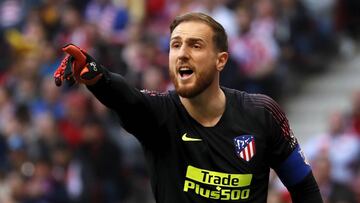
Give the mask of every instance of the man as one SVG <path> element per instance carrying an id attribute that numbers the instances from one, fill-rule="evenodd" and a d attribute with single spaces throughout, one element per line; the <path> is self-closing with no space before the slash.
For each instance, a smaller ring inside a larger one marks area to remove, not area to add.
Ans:
<path id="1" fill-rule="evenodd" d="M 223 202 L 266 202 L 270 166 L 274 169 L 292 194 L 293 202 L 322 202 L 318 188 L 311 171 L 310 166 L 305 163 L 296 139 L 293 137 L 286 118 L 274 101 L 264 95 L 253 95 L 219 86 L 219 74 L 226 64 L 228 57 L 227 36 L 222 26 L 207 15 L 200 13 L 189 13 L 178 17 L 170 25 L 171 34 L 169 60 L 169 71 L 175 90 L 163 94 L 147 91 L 139 91 L 127 84 L 122 76 L 109 72 L 82 50 L 74 45 L 65 46 L 63 50 L 69 54 L 54 75 L 57 85 L 61 85 L 62 81 L 74 78 L 76 82 L 86 84 L 89 90 L 104 104 L 115 111 L 123 122 L 124 128 L 137 137 L 144 149 L 150 172 L 152 187 L 156 201 L 160 203 Z"/>

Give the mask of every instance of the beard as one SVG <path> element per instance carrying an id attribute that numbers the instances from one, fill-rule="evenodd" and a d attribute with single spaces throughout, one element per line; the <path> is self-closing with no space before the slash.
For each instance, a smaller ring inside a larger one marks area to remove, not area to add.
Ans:
<path id="1" fill-rule="evenodd" d="M 212 70 L 201 72 L 203 73 L 197 73 L 199 74 L 194 84 L 190 86 L 186 85 L 179 84 L 175 72 L 170 70 L 169 73 L 171 79 L 174 85 L 176 91 L 181 97 L 188 98 L 194 98 L 205 90 L 211 85 L 215 78 L 216 73 L 216 69 L 210 69 Z M 192 74 L 196 74 L 195 72 Z"/>

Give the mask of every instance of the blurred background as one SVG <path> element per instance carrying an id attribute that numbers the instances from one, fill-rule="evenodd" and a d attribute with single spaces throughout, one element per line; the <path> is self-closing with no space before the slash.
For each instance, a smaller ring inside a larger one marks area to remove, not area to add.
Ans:
<path id="1" fill-rule="evenodd" d="M 73 43 L 83 48 L 110 70 L 121 74 L 139 89 L 166 91 L 173 88 L 169 79 L 167 67 L 168 63 L 169 24 L 174 17 L 187 11 L 200 11 L 211 15 L 225 27 L 229 37 L 230 59 L 221 76 L 222 85 L 250 92 L 267 94 L 279 102 L 287 114 L 293 129 L 310 163 L 326 203 L 360 203 L 360 58 L 359 45 L 360 23 L 360 0 L 136 0 L 0 0 L 0 203 L 149 203 L 154 202 L 150 187 L 142 150 L 138 142 L 121 127 L 121 123 L 115 115 L 95 99 L 85 88 L 80 86 L 57 88 L 54 84 L 52 75 L 64 56 L 60 50 L 66 43 Z M 291 203 L 289 194 L 272 172 L 269 187 L 269 203 Z"/>

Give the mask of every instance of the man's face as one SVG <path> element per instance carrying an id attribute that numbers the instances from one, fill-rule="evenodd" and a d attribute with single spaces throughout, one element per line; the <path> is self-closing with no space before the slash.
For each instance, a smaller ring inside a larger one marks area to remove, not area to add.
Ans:
<path id="1" fill-rule="evenodd" d="M 177 92 L 181 96 L 187 98 L 195 97 L 211 85 L 218 72 L 217 66 L 219 66 L 218 61 L 218 53 L 214 46 L 212 28 L 202 22 L 190 21 L 181 23 L 173 30 L 170 42 L 169 65 L 169 70 L 170 76 Z"/>

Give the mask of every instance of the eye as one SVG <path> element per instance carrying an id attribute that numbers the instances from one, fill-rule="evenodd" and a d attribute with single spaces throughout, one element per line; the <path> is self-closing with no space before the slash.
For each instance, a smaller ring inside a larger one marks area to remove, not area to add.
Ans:
<path id="1" fill-rule="evenodd" d="M 171 48 L 178 48 L 182 45 L 178 42 L 172 42 L 170 45 Z"/>
<path id="2" fill-rule="evenodd" d="M 201 45 L 197 43 L 195 43 L 195 45 L 194 43 L 192 47 L 196 49 L 200 49 L 201 47 Z"/>

